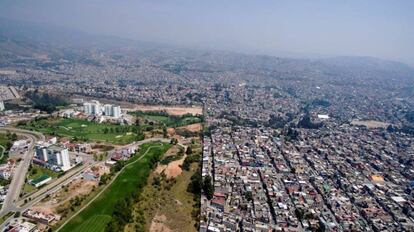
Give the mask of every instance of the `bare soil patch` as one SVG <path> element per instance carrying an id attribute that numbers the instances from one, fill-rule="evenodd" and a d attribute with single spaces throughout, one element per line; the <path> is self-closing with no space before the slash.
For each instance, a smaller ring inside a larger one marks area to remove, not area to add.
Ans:
<path id="1" fill-rule="evenodd" d="M 385 128 L 389 126 L 389 123 L 382 122 L 373 120 L 360 120 L 362 121 L 357 120 L 353 120 L 351 123 L 351 125 L 362 126 L 366 126 L 368 128 Z"/>
<path id="2" fill-rule="evenodd" d="M 168 135 L 171 136 L 175 135 L 175 129 L 173 128 L 168 128 L 167 131 Z"/>
<path id="3" fill-rule="evenodd" d="M 135 111 L 164 111 L 171 115 L 180 116 L 185 114 L 200 115 L 202 114 L 202 108 L 197 106 L 192 107 L 180 106 L 172 106 L 152 105 L 135 105 L 132 110 Z"/>
<path id="4" fill-rule="evenodd" d="M 58 214 L 64 208 L 70 207 L 69 200 L 77 196 L 84 196 L 89 194 L 95 186 L 96 188 L 98 184 L 96 181 L 90 181 L 84 180 L 79 178 L 71 182 L 67 187 L 60 190 L 54 193 L 49 197 L 41 201 L 31 208 L 33 209 L 47 214 L 53 213 Z"/>
<path id="5" fill-rule="evenodd" d="M 159 174 L 163 172 L 167 177 L 168 178 L 174 178 L 178 176 L 182 173 L 181 165 L 182 165 L 186 157 L 186 155 L 185 155 L 179 160 L 173 161 L 171 162 L 167 165 L 158 165 L 156 172 Z"/>
<path id="6" fill-rule="evenodd" d="M 153 232 L 171 232 L 172 230 L 167 227 L 164 223 L 165 223 L 167 219 L 165 215 L 156 215 L 151 222 L 150 230 L 148 231 Z"/>
<path id="7" fill-rule="evenodd" d="M 202 124 L 200 123 L 194 123 L 196 124 L 192 124 L 185 126 L 177 128 L 179 129 L 183 129 L 187 130 L 191 132 L 197 132 L 202 130 Z"/>
<path id="8" fill-rule="evenodd" d="M 182 158 L 178 160 L 173 161 L 166 165 L 163 165 L 159 164 L 156 169 L 155 172 L 159 174 L 161 174 L 163 171 L 167 178 L 174 178 L 181 174 L 182 172 L 181 166 L 183 163 L 185 159 L 186 155 L 184 154 Z M 181 146 L 175 145 L 172 147 L 165 153 L 164 157 L 175 155 L 179 152 Z"/>

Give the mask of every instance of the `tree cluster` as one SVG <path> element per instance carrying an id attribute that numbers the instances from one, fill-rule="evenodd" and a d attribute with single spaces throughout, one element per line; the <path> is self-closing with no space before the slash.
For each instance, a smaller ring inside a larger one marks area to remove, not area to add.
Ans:
<path id="1" fill-rule="evenodd" d="M 38 109 L 42 111 L 44 111 L 48 113 L 51 113 L 57 110 L 57 106 L 64 106 L 68 105 L 68 103 L 63 97 L 49 94 L 50 93 L 42 93 L 36 90 L 37 91 L 30 91 L 25 94 L 25 97 L 29 99 L 33 102 L 33 108 Z"/>

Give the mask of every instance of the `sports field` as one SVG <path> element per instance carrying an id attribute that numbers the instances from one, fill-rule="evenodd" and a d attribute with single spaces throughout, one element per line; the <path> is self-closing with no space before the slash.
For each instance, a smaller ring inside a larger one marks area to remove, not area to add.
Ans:
<path id="1" fill-rule="evenodd" d="M 71 139 L 83 141 L 102 141 L 117 144 L 127 144 L 144 138 L 140 127 L 134 125 L 130 126 L 124 125 L 119 125 L 104 123 L 97 123 L 79 119 L 68 119 L 58 118 L 56 119 L 45 119 L 28 122 L 27 124 L 20 127 L 41 132 L 46 134 L 59 136 L 60 137 L 67 137 Z"/>
<path id="2" fill-rule="evenodd" d="M 153 142 L 141 145 L 139 154 L 131 159 L 119 175 L 109 187 L 76 216 L 72 219 L 59 231 L 64 232 L 80 231 L 97 232 L 102 232 L 107 224 L 111 219 L 116 205 L 119 200 L 136 193 L 140 194 L 146 183 L 147 178 L 151 170 L 150 163 L 151 157 L 160 157 L 172 146 L 169 144 Z"/>

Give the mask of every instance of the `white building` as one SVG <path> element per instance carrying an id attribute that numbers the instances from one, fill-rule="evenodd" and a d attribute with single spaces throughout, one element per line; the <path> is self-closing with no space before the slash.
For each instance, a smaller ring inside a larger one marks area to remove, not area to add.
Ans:
<path id="1" fill-rule="evenodd" d="M 104 112 L 105 116 L 111 116 L 113 113 L 113 106 L 109 104 L 105 104 L 104 107 Z"/>
<path id="2" fill-rule="evenodd" d="M 116 118 L 119 118 L 121 115 L 121 107 L 119 106 L 114 106 L 112 109 L 112 116 Z"/>
<path id="3" fill-rule="evenodd" d="M 60 167 L 63 171 L 66 171 L 70 169 L 71 168 L 69 154 L 68 149 L 66 148 L 55 145 L 51 145 L 53 146 L 48 147 L 48 162 L 55 165 Z"/>
<path id="4" fill-rule="evenodd" d="M 52 180 L 52 178 L 46 174 L 43 174 L 43 175 L 35 179 L 28 180 L 29 184 L 31 184 L 37 188 L 47 183 Z"/>
<path id="5" fill-rule="evenodd" d="M 54 167 L 60 168 L 61 170 L 66 171 L 70 169 L 71 167 L 69 153 L 67 148 L 59 146 L 54 144 L 50 145 L 46 144 L 38 144 L 36 147 L 36 158 L 51 165 Z"/>
<path id="6" fill-rule="evenodd" d="M 100 103 L 98 102 L 100 101 L 91 101 L 93 102 L 92 107 L 92 114 L 100 116 L 101 114 L 102 116 L 102 108 Z"/>
<path id="7" fill-rule="evenodd" d="M 0 111 L 4 111 L 5 109 L 4 102 L 2 101 L 0 101 Z"/>
<path id="8" fill-rule="evenodd" d="M 76 99 L 72 99 L 72 102 L 75 104 L 80 104 L 84 103 L 84 100 L 81 98 L 74 98 Z"/>
<path id="9" fill-rule="evenodd" d="M 94 100 L 90 102 L 85 102 L 84 105 L 84 110 L 85 114 L 92 115 L 98 115 L 98 116 L 102 115 L 102 109 L 101 105 L 99 101 Z"/>
<path id="10" fill-rule="evenodd" d="M 99 102 L 100 101 L 92 100 L 94 101 L 86 102 L 84 104 L 84 110 L 85 114 L 90 115 L 100 116 L 103 115 L 111 117 L 118 118 L 121 116 L 121 107 L 119 106 L 115 106 L 110 104 L 106 104 L 102 106 Z"/>
<path id="11" fill-rule="evenodd" d="M 22 220 L 17 220 L 19 221 L 13 221 L 9 224 L 7 229 L 5 230 L 8 231 L 25 232 L 35 232 L 39 231 L 37 225 L 34 224 L 29 222 L 26 222 Z"/>
<path id="12" fill-rule="evenodd" d="M 84 110 L 85 114 L 92 114 L 92 103 L 88 102 L 86 102 L 82 105 L 84 106 Z"/>
<path id="13" fill-rule="evenodd" d="M 329 119 L 330 118 L 329 115 L 322 114 L 318 114 L 317 117 L 320 119 Z"/>
<path id="14" fill-rule="evenodd" d="M 7 180 L 12 176 L 13 166 L 9 164 L 2 164 L 4 165 L 0 165 L 0 178 Z"/>

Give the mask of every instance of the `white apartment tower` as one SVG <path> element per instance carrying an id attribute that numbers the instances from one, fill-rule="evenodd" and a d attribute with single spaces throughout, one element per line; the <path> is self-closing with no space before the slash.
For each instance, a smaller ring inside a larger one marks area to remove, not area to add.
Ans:
<path id="1" fill-rule="evenodd" d="M 92 115 L 98 115 L 98 116 L 102 115 L 102 109 L 101 105 L 99 101 L 94 100 L 90 102 L 85 102 L 84 105 L 84 110 L 85 114 Z"/>
<path id="2" fill-rule="evenodd" d="M 113 106 L 109 104 L 105 104 L 104 107 L 104 114 L 107 116 L 111 116 L 113 113 Z"/>
<path id="3" fill-rule="evenodd" d="M 88 102 L 85 102 L 84 105 L 84 110 L 85 114 L 89 114 L 88 115 L 92 114 L 92 104 Z"/>
<path id="4" fill-rule="evenodd" d="M 65 171 L 69 170 L 71 168 L 69 154 L 68 149 L 54 144 L 50 145 L 49 145 L 40 144 L 36 146 L 36 158 L 41 160 L 53 166 L 56 166 Z"/>
<path id="5" fill-rule="evenodd" d="M 100 101 L 92 100 L 94 101 L 86 102 L 84 104 L 84 110 L 85 114 L 90 115 L 94 115 L 99 116 L 103 114 L 106 116 L 110 116 L 112 117 L 119 118 L 121 115 L 121 107 L 119 106 L 115 106 L 110 104 L 106 104 L 102 106 L 99 102 Z"/>
<path id="6" fill-rule="evenodd" d="M 112 111 L 112 116 L 116 118 L 119 118 L 121 115 L 121 110 L 120 106 L 113 106 Z"/>

